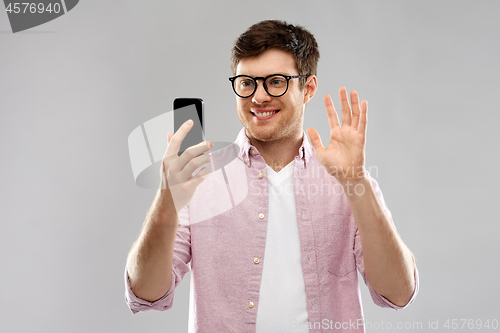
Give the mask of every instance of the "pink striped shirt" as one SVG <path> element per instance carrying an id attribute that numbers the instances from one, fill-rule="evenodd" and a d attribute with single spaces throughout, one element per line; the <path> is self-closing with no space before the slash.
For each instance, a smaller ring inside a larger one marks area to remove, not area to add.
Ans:
<path id="1" fill-rule="evenodd" d="M 175 288 L 191 268 L 193 309 L 191 321 L 195 332 L 255 332 L 265 248 L 268 205 L 268 182 L 264 160 L 256 148 L 252 147 L 242 128 L 234 144 L 212 154 L 212 167 L 216 169 L 198 188 L 192 201 L 179 214 L 179 223 L 174 250 L 172 280 L 169 291 L 157 301 L 151 302 L 138 298 L 131 289 L 125 269 L 126 301 L 133 313 L 150 310 L 166 310 L 172 307 Z M 364 271 L 363 254 L 358 230 L 347 200 L 340 185 L 319 163 L 305 133 L 304 140 L 295 159 L 294 178 L 294 192 L 310 332 L 364 332 L 363 318 L 358 280 L 357 269 L 362 275 L 374 302 L 379 306 L 397 309 L 401 308 L 375 292 L 366 279 Z M 378 198 L 391 217 L 376 181 L 371 179 Z M 418 291 L 418 273 L 415 267 L 415 291 L 407 306 L 412 303 Z M 291 319 L 289 331 L 293 332 L 294 323 Z"/>

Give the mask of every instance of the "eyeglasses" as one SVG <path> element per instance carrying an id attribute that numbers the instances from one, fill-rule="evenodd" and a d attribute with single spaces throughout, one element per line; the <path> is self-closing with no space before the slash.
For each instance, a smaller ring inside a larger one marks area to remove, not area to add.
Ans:
<path id="1" fill-rule="evenodd" d="M 257 80 L 263 80 L 263 85 L 265 90 L 270 96 L 274 97 L 278 97 L 282 96 L 287 92 L 289 85 L 289 80 L 291 79 L 308 77 L 308 75 L 287 76 L 280 74 L 273 74 L 266 77 L 253 77 L 246 75 L 239 75 L 228 78 L 232 83 L 233 89 L 237 96 L 243 98 L 247 98 L 253 95 L 257 89 Z"/>

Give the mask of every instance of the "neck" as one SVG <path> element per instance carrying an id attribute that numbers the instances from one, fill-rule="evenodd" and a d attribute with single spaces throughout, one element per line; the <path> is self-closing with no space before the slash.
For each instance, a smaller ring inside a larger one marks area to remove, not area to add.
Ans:
<path id="1" fill-rule="evenodd" d="M 272 168 L 274 171 L 278 172 L 291 162 L 298 155 L 300 146 L 302 145 L 303 137 L 303 132 L 300 132 L 300 134 L 291 138 L 289 137 L 271 141 L 260 141 L 254 138 L 250 139 L 251 144 L 256 147 L 268 166 Z"/>

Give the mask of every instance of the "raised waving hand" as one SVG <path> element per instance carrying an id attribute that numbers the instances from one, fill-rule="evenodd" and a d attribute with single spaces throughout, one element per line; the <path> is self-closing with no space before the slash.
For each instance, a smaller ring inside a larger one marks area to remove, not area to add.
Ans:
<path id="1" fill-rule="evenodd" d="M 367 117 L 367 101 L 359 102 L 359 98 L 356 91 L 351 91 L 350 95 L 351 103 L 349 103 L 346 89 L 343 86 L 339 91 L 342 115 L 342 125 L 340 125 L 339 119 L 330 96 L 326 94 L 324 101 L 330 129 L 330 141 L 327 147 L 323 146 L 321 139 L 317 131 L 312 128 L 308 128 L 307 132 L 318 160 L 325 169 L 340 182 L 353 181 L 362 180 L 365 176 L 365 152 Z"/>

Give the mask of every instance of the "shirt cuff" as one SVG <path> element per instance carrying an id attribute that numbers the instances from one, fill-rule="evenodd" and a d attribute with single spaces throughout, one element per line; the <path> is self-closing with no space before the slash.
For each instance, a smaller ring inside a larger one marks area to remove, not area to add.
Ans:
<path id="1" fill-rule="evenodd" d="M 173 297 L 175 286 L 175 279 L 172 273 L 172 277 L 170 287 L 166 294 L 159 299 L 153 302 L 148 301 L 141 298 L 135 295 L 131 288 L 127 270 L 125 267 L 125 298 L 126 302 L 133 314 L 143 311 L 156 310 L 163 311 L 167 310 L 171 308 L 173 304 Z"/>
<path id="2" fill-rule="evenodd" d="M 378 297 L 383 303 L 382 307 L 383 306 L 393 308 L 393 309 L 398 310 L 403 309 L 409 306 L 414 300 L 415 299 L 419 289 L 419 279 L 418 270 L 415 264 L 414 269 L 414 274 L 415 286 L 413 294 L 409 301 L 408 301 L 406 305 L 402 306 L 399 306 L 393 303 L 383 296 L 377 293 L 370 286 L 370 288 Z"/>

